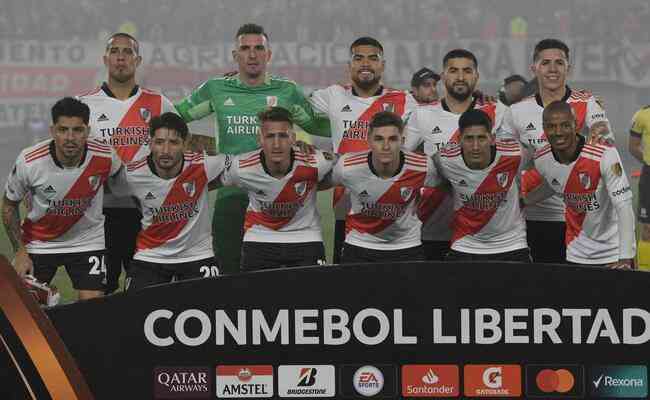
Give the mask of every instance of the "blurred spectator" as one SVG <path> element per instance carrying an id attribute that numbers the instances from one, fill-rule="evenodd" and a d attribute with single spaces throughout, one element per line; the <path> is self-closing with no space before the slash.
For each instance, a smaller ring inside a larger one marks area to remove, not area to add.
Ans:
<path id="1" fill-rule="evenodd" d="M 518 39 L 523 39 L 527 38 L 528 34 L 528 23 L 525 18 L 520 16 L 516 16 L 511 19 L 510 24 L 510 29 L 511 37 Z"/>

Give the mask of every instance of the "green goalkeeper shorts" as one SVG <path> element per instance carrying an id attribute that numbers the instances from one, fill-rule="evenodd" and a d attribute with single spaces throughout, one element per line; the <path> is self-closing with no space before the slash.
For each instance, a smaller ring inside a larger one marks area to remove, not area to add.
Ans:
<path id="1" fill-rule="evenodd" d="M 240 272 L 240 267 L 241 249 L 243 234 L 243 227 L 245 214 L 248 204 L 248 198 L 247 194 L 237 188 L 226 187 L 218 190 L 214 209 L 212 230 L 215 255 L 219 261 L 221 274 L 230 274 Z"/>

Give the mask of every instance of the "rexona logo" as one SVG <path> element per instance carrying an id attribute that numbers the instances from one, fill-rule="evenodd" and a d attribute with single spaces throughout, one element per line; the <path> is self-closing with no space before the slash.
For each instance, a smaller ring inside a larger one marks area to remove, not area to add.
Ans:
<path id="1" fill-rule="evenodd" d="M 340 388 L 341 397 L 350 398 L 365 398 L 369 397 L 376 398 L 387 398 L 394 399 L 397 394 L 397 371 L 395 366 L 389 365 L 345 365 L 340 368 L 341 379 Z"/>
<path id="2" fill-rule="evenodd" d="M 273 397 L 273 367 L 269 365 L 222 365 L 216 367 L 216 398 L 269 398 Z"/>
<path id="3" fill-rule="evenodd" d="M 591 368 L 588 384 L 590 388 L 591 397 L 633 398 L 646 398 L 648 394 L 647 371 L 647 366 L 629 365 L 595 366 Z"/>
<path id="4" fill-rule="evenodd" d="M 211 373 L 209 368 L 193 367 L 159 367 L 154 369 L 154 399 L 203 399 L 211 397 L 211 387 L 212 379 L 207 376 Z"/>
<path id="5" fill-rule="evenodd" d="M 467 397 L 519 397 L 521 394 L 521 367 L 518 365 L 466 365 L 464 368 L 464 392 Z"/>
<path id="6" fill-rule="evenodd" d="M 455 365 L 404 365 L 402 368 L 402 396 L 407 397 L 424 397 L 428 398 L 437 397 L 458 397 L 460 393 L 459 384 L 459 368 Z"/>
<path id="7" fill-rule="evenodd" d="M 327 397 L 335 397 L 335 368 L 331 365 L 283 365 L 278 367 L 278 393 L 280 397 L 306 397 L 310 398 Z"/>
<path id="8" fill-rule="evenodd" d="M 551 395 L 554 398 L 567 398 L 584 397 L 584 370 L 582 366 L 574 365 L 526 365 L 526 392 L 528 397 L 540 397 L 547 398 Z"/>

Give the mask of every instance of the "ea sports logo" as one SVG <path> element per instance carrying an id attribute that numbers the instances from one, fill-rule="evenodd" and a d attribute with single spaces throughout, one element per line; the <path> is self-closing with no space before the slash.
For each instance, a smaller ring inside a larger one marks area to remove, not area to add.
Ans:
<path id="1" fill-rule="evenodd" d="M 353 377 L 353 384 L 356 391 L 363 396 L 369 397 L 380 393 L 384 385 L 384 376 L 380 370 L 373 366 L 363 366 L 356 371 Z"/>
<path id="2" fill-rule="evenodd" d="M 555 370 L 549 369 L 543 369 L 536 375 L 536 382 L 537 386 L 542 392 L 547 393 L 557 392 L 558 393 L 567 393 L 574 387 L 575 379 L 572 373 L 566 369 L 559 369 Z"/>

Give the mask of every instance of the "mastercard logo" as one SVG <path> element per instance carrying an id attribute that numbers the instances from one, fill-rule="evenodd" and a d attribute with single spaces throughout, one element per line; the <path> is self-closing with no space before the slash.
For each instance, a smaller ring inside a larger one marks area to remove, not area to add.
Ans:
<path id="1" fill-rule="evenodd" d="M 555 370 L 551 369 L 541 369 L 536 376 L 536 382 L 537 386 L 542 392 L 547 393 L 557 392 L 558 393 L 566 393 L 573 389 L 575 382 L 575 377 L 568 369 L 559 369 Z"/>

